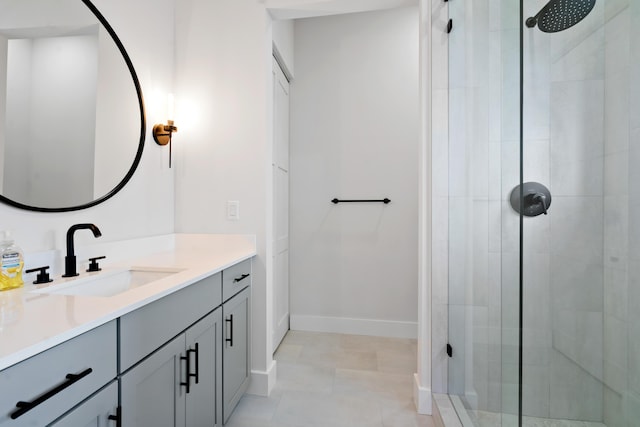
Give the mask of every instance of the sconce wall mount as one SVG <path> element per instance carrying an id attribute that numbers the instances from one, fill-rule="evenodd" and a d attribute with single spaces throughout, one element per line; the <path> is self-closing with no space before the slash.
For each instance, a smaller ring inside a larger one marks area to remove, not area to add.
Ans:
<path id="1" fill-rule="evenodd" d="M 178 131 L 178 128 L 174 124 L 174 120 L 168 120 L 166 124 L 158 124 L 154 125 L 153 130 L 153 135 L 155 142 L 159 145 L 163 146 L 169 144 L 171 140 L 172 133 Z"/>
<path id="2" fill-rule="evenodd" d="M 158 124 L 154 125 L 153 130 L 153 137 L 156 143 L 161 146 L 169 145 L 169 166 L 171 169 L 172 157 L 172 150 L 171 146 L 172 134 L 178 131 L 178 128 L 174 124 L 174 120 L 167 120 L 167 124 Z"/>

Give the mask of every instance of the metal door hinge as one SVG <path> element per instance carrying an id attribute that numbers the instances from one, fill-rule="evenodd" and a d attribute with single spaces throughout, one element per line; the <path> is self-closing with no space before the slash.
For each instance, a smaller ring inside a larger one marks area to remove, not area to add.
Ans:
<path id="1" fill-rule="evenodd" d="M 446 350 L 448 357 L 452 357 L 453 353 L 453 349 L 451 345 L 447 343 Z"/>
<path id="2" fill-rule="evenodd" d="M 447 33 L 451 33 L 451 32 L 453 28 L 453 23 L 452 19 L 449 19 L 447 26 Z"/>

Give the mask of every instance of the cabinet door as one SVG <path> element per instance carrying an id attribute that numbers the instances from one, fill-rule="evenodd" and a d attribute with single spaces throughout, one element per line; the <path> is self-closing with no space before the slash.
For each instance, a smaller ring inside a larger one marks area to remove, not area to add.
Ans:
<path id="1" fill-rule="evenodd" d="M 121 377 L 122 425 L 129 427 L 185 427 L 185 387 L 180 385 L 185 379 L 186 372 L 183 367 L 186 361 L 180 358 L 184 356 L 185 342 L 185 335 L 181 334 L 154 353 L 138 365 Z"/>
<path id="2" fill-rule="evenodd" d="M 191 377 L 190 391 L 186 396 L 186 427 L 222 426 L 222 323 L 222 310 L 219 308 L 186 331 L 186 342 L 189 352 L 191 372 L 196 373 L 197 377 Z"/>
<path id="3" fill-rule="evenodd" d="M 108 420 L 110 415 L 116 415 L 118 403 L 118 393 L 117 382 L 114 381 L 107 387 L 93 396 L 89 399 L 52 424 L 51 427 L 105 427 L 110 425 L 115 426 L 115 421 Z"/>
<path id="4" fill-rule="evenodd" d="M 225 424 L 235 407 L 247 388 L 249 381 L 250 370 L 249 365 L 249 329 L 250 321 L 249 317 L 250 309 L 249 304 L 250 288 L 246 288 L 223 305 L 224 328 L 223 359 L 223 419 Z"/>

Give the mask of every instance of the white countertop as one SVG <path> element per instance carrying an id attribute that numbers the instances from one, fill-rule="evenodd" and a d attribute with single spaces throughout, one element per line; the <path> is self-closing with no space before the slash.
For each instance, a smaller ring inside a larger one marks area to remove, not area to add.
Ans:
<path id="1" fill-rule="evenodd" d="M 256 253 L 255 237 L 247 235 L 177 234 L 127 241 L 92 245 L 92 256 L 107 255 L 100 263 L 104 270 L 138 266 L 177 269 L 181 271 L 156 281 L 111 297 L 52 295 L 32 292 L 41 289 L 44 285 L 32 285 L 25 277 L 25 287 L 0 293 L 0 371 L 32 356 L 196 282 L 243 260 L 253 257 Z M 78 258 L 80 277 L 87 276 L 85 264 Z M 53 276 L 54 281 L 49 286 L 61 283 L 65 280 L 58 276 Z M 41 264 L 27 266 L 36 267 Z"/>

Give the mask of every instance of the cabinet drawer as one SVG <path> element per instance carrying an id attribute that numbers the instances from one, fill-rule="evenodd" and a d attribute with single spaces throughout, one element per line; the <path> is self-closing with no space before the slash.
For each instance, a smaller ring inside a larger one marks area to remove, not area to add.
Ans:
<path id="1" fill-rule="evenodd" d="M 164 297 L 139 309 L 120 317 L 121 372 L 126 371 L 139 361 L 176 336 L 221 304 L 221 273 L 217 273 L 175 293 Z"/>
<path id="2" fill-rule="evenodd" d="M 117 358 L 116 343 L 116 322 L 112 321 L 0 372 L 0 426 L 45 426 L 116 377 L 116 362 Z M 19 408 L 15 405 L 20 401 L 32 404 Z"/>
<path id="3" fill-rule="evenodd" d="M 251 260 L 249 259 L 232 266 L 224 270 L 223 271 L 222 300 L 225 301 L 232 297 L 240 291 L 251 284 Z"/>

